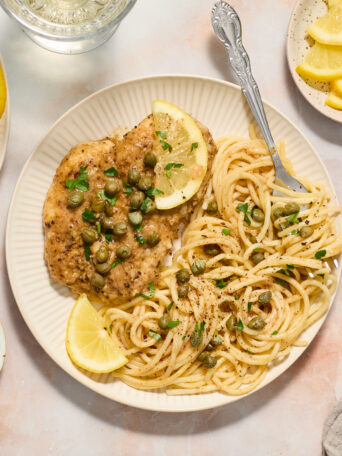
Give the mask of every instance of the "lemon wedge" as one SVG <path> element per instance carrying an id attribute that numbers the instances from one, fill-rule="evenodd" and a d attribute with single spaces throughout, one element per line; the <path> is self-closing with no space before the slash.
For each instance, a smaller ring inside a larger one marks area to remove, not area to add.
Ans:
<path id="1" fill-rule="evenodd" d="M 299 75 L 305 78 L 323 81 L 328 81 L 342 77 L 342 46 L 332 46 L 321 44 L 316 42 L 305 57 L 301 64 L 296 69 Z"/>
<path id="2" fill-rule="evenodd" d="M 329 9 L 333 7 L 339 3 L 341 3 L 342 0 L 328 0 L 328 5 Z"/>
<path id="3" fill-rule="evenodd" d="M 339 96 L 342 97 L 342 79 L 338 79 L 331 82 L 331 87 L 334 92 Z"/>
<path id="4" fill-rule="evenodd" d="M 191 116 L 186 113 L 177 106 L 168 102 L 160 100 L 155 100 L 152 104 L 152 110 L 154 119 L 157 142 L 155 149 L 158 156 L 158 161 L 155 167 L 156 180 L 155 184 L 156 188 L 163 192 L 155 196 L 155 202 L 158 209 L 164 210 L 173 208 L 187 201 L 198 191 L 207 171 L 208 153 L 201 131 Z"/>
<path id="5" fill-rule="evenodd" d="M 342 3 L 338 3 L 338 4 L 329 9 L 328 13 L 319 19 L 307 29 L 307 33 L 314 39 L 320 43 L 332 45 L 342 45 Z"/>
<path id="6" fill-rule="evenodd" d="M 7 93 L 7 89 L 4 74 L 2 67 L 0 67 L 0 118 L 1 118 L 5 110 L 6 105 Z"/>
<path id="7" fill-rule="evenodd" d="M 336 92 L 332 89 L 329 94 L 325 102 L 326 104 L 327 105 L 333 108 L 338 110 L 342 110 L 342 97 Z"/>
<path id="8" fill-rule="evenodd" d="M 103 318 L 95 309 L 83 293 L 76 301 L 69 318 L 66 337 L 66 348 L 71 359 L 76 365 L 93 373 L 103 373 L 110 372 L 121 367 L 129 361 L 127 359 L 116 345 L 105 328 L 105 322 Z"/>

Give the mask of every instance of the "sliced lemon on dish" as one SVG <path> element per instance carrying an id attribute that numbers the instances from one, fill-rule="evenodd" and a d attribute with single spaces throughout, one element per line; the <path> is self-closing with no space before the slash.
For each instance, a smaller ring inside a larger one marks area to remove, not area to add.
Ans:
<path id="1" fill-rule="evenodd" d="M 155 100 L 152 104 L 152 109 L 155 127 L 157 143 L 155 149 L 158 156 L 158 161 L 154 170 L 156 175 L 155 187 L 162 192 L 154 197 L 157 208 L 163 210 L 173 208 L 187 201 L 198 191 L 207 171 L 208 151 L 200 129 L 199 128 L 193 118 L 177 106 L 168 102 L 160 100 Z"/>
<path id="2" fill-rule="evenodd" d="M 331 82 L 331 88 L 338 96 L 342 97 L 342 79 L 338 79 Z"/>
<path id="3" fill-rule="evenodd" d="M 321 44 L 316 42 L 305 57 L 301 64 L 296 69 L 299 75 L 305 78 L 323 81 L 328 81 L 342 77 L 342 46 L 332 46 Z"/>
<path id="4" fill-rule="evenodd" d="M 342 0 L 328 0 L 328 5 L 329 9 L 342 2 Z"/>
<path id="5" fill-rule="evenodd" d="M 338 110 L 342 110 L 342 98 L 337 92 L 332 89 L 329 94 L 325 102 L 326 104 L 327 105 L 333 108 Z"/>
<path id="6" fill-rule="evenodd" d="M 94 373 L 106 373 L 118 369 L 128 362 L 127 358 L 123 354 L 114 342 L 105 328 L 105 322 L 103 318 L 95 309 L 83 293 L 76 301 L 69 318 L 66 337 L 66 347 L 71 360 L 78 366 Z"/>
<path id="7" fill-rule="evenodd" d="M 321 17 L 313 24 L 307 29 L 307 33 L 314 39 L 320 43 L 341 46 L 342 44 L 342 2 L 330 8 L 328 13 Z"/>
<path id="8" fill-rule="evenodd" d="M 3 70 L 1 66 L 0 68 L 0 118 L 1 118 L 5 110 L 6 104 L 7 94 L 7 90 L 6 83 Z"/>

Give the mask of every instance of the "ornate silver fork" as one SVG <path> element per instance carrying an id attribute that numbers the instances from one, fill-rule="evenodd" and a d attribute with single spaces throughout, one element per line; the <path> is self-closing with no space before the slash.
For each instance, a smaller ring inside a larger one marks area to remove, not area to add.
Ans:
<path id="1" fill-rule="evenodd" d="M 248 55 L 242 43 L 242 32 L 240 19 L 236 12 L 229 4 L 222 0 L 216 2 L 212 10 L 212 26 L 217 36 L 226 48 L 232 67 L 239 79 L 242 91 L 259 126 L 271 155 L 275 169 L 276 177 L 276 182 L 282 186 L 286 186 L 295 191 L 305 193 L 307 190 L 304 185 L 290 175 L 284 167 L 281 161 L 272 136 L 264 110 L 259 90 L 256 82 L 252 74 L 250 62 Z"/>

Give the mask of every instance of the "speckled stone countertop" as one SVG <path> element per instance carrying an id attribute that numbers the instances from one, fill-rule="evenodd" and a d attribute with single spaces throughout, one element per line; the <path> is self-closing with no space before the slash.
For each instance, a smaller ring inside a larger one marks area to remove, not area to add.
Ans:
<path id="1" fill-rule="evenodd" d="M 96 50 L 83 55 L 65 56 L 51 53 L 40 48 L 28 39 L 4 13 L 0 10 L 0 49 L 6 65 L 11 95 L 11 131 L 7 154 L 0 177 L 0 319 L 5 329 L 7 341 L 7 356 L 0 378 L 0 456 L 70 455 L 161 456 L 181 455 L 298 456 L 320 456 L 322 427 L 325 417 L 337 398 L 342 397 L 342 319 L 341 292 L 337 297 L 324 326 L 305 354 L 284 374 L 267 387 L 248 397 L 230 405 L 204 412 L 181 414 L 154 413 L 127 407 L 103 398 L 78 383 L 58 367 L 39 346 L 21 317 L 12 294 L 6 271 L 4 231 L 9 204 L 19 174 L 26 160 L 42 136 L 66 110 L 89 94 L 110 84 L 143 75 L 174 73 L 195 74 L 233 80 L 226 62 L 224 48 L 215 38 L 211 29 L 209 12 L 214 1 L 202 0 L 139 0 L 111 40 Z M 342 200 L 341 160 L 342 127 L 313 110 L 295 88 L 287 67 L 285 52 L 287 26 L 295 0 L 231 0 L 242 19 L 245 45 L 250 54 L 254 72 L 263 96 L 292 120 L 312 142 L 327 167 L 340 199 Z"/>

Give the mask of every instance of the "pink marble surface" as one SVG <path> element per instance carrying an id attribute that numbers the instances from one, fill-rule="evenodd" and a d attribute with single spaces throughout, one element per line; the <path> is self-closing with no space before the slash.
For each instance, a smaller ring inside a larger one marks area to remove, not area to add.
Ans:
<path id="1" fill-rule="evenodd" d="M 0 10 L 0 49 L 7 67 L 12 105 L 12 126 L 7 155 L 0 177 L 0 316 L 7 336 L 7 357 L 0 379 L 0 456 L 73 455 L 128 455 L 169 456 L 177 454 L 202 456 L 216 454 L 247 456 L 319 456 L 321 452 L 321 436 L 323 421 L 336 399 L 342 397 L 342 321 L 341 292 L 337 297 L 325 324 L 316 339 L 300 360 L 272 384 L 251 396 L 231 405 L 209 411 L 176 415 L 141 411 L 112 402 L 83 387 L 61 370 L 41 349 L 26 326 L 18 310 L 10 288 L 6 271 L 4 234 L 7 211 L 16 181 L 25 161 L 44 133 L 64 111 L 89 94 L 112 83 L 143 75 L 169 73 L 197 74 L 233 80 L 225 59 L 224 49 L 213 37 L 209 17 L 212 0 L 138 0 L 137 4 L 110 41 L 98 49 L 87 54 L 75 56 L 55 55 L 37 47 Z M 313 110 L 296 90 L 287 68 L 285 53 L 286 30 L 294 0 L 233 0 L 232 4 L 242 17 L 245 44 L 251 55 L 254 72 L 263 96 L 292 119 L 308 137 L 319 152 L 342 200 L 341 159 L 342 127 Z"/>

